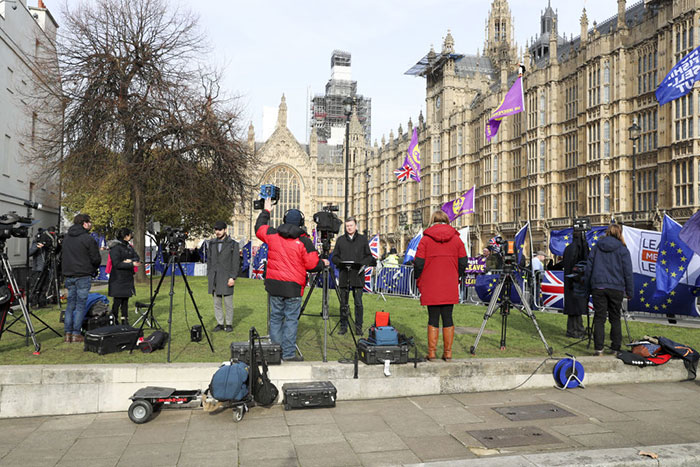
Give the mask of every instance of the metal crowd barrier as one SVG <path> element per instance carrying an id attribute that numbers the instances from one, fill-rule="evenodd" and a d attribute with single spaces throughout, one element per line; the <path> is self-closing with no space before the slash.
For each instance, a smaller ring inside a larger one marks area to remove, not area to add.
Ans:
<path id="1" fill-rule="evenodd" d="M 412 265 L 401 265 L 397 266 L 384 266 L 380 268 L 374 268 L 372 275 L 372 289 L 373 293 L 380 293 L 385 295 L 414 298 L 419 296 L 415 280 L 414 269 Z"/>

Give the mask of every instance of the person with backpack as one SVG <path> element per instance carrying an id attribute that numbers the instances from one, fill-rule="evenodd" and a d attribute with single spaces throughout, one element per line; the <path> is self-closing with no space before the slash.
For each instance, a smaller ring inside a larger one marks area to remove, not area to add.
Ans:
<path id="1" fill-rule="evenodd" d="M 588 258 L 585 273 L 585 283 L 589 285 L 592 295 L 594 310 L 594 348 L 596 356 L 601 356 L 603 352 L 605 336 L 605 320 L 609 320 L 611 327 L 610 333 L 611 349 L 615 352 L 620 351 L 622 340 L 621 325 L 620 321 L 622 301 L 625 296 L 632 297 L 634 293 L 634 283 L 630 251 L 626 247 L 622 232 L 622 226 L 618 224 L 611 224 L 608 229 L 606 235 L 598 241 L 591 251 Z"/>
<path id="2" fill-rule="evenodd" d="M 303 361 L 303 357 L 296 355 L 296 341 L 299 315 L 301 310 L 303 292 L 307 277 L 307 271 L 316 272 L 329 265 L 329 260 L 320 258 L 312 242 L 301 227 L 304 223 L 303 213 L 296 209 L 290 209 L 284 214 L 283 223 L 276 229 L 269 225 L 272 200 L 268 198 L 264 202 L 264 208 L 259 215 L 255 226 L 257 238 L 268 245 L 268 260 L 266 265 L 265 288 L 269 295 L 270 314 L 269 319 L 269 332 L 271 341 L 280 344 L 282 348 L 282 359 L 286 361 Z"/>
<path id="3" fill-rule="evenodd" d="M 585 329 L 583 325 L 582 315 L 586 314 L 588 305 L 587 300 L 576 296 L 574 292 L 574 284 L 575 278 L 569 277 L 573 272 L 575 264 L 588 259 L 589 252 L 589 248 L 583 231 L 575 231 L 573 234 L 573 241 L 565 249 L 563 255 L 564 285 L 564 314 L 567 315 L 567 326 L 566 337 L 575 338 L 581 338 L 585 336 Z"/>
<path id="4" fill-rule="evenodd" d="M 235 281 L 238 275 L 240 261 L 239 244 L 226 233 L 227 226 L 225 222 L 220 220 L 214 224 L 215 238 L 208 241 L 207 270 L 209 293 L 213 295 L 215 317 L 218 325 L 212 330 L 216 332 L 221 331 L 232 332 L 233 316 L 234 311 L 233 304 L 233 297 Z M 225 317 L 222 302 L 226 309 Z"/>
<path id="5" fill-rule="evenodd" d="M 458 231 L 449 225 L 449 218 L 442 210 L 438 210 L 432 215 L 430 227 L 424 231 L 417 250 L 414 267 L 418 287 L 421 293 L 420 300 L 421 304 L 428 307 L 428 349 L 427 360 L 434 360 L 436 356 L 436 351 L 440 328 L 440 318 L 442 318 L 443 342 L 444 346 L 442 360 L 449 361 L 452 357 L 452 348 L 454 337 L 454 326 L 452 316 L 453 305 L 459 302 L 459 277 L 465 270 L 468 264 L 466 250 Z"/>
<path id="6" fill-rule="evenodd" d="M 128 325 L 128 302 L 130 297 L 135 294 L 134 278 L 135 268 L 140 266 L 140 259 L 133 247 L 129 243 L 133 237 L 132 229 L 126 228 L 117 229 L 117 237 L 116 242 L 112 243 L 109 250 L 109 258 L 111 265 L 111 271 L 109 272 L 108 291 L 108 295 L 113 298 L 112 314 L 114 315 L 114 322 L 118 323 L 118 316 L 120 308 L 122 317 L 121 322 L 123 324 Z"/>

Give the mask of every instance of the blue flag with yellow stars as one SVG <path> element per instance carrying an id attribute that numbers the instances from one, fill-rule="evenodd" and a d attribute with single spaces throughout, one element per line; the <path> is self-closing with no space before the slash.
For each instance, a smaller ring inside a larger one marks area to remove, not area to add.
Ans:
<path id="1" fill-rule="evenodd" d="M 549 248 L 552 253 L 559 256 L 563 256 L 564 250 L 573 240 L 573 228 L 568 228 L 563 230 L 553 231 L 550 234 L 550 243 Z M 596 245 L 597 241 L 604 236 L 608 226 L 597 226 L 586 232 L 586 237 L 589 247 L 591 248 Z"/>
<path id="2" fill-rule="evenodd" d="M 634 311 L 643 311 L 653 313 L 660 313 L 690 316 L 699 316 L 695 305 L 695 296 L 693 292 L 693 287 L 682 284 L 676 287 L 667 294 L 657 290 L 657 279 L 652 277 L 634 273 L 635 293 L 628 306 L 629 310 Z"/>
<path id="3" fill-rule="evenodd" d="M 483 302 L 490 302 L 495 289 L 498 283 L 500 276 L 499 274 L 480 274 L 476 276 L 475 290 L 479 298 Z M 515 304 L 520 304 L 520 299 L 515 288 L 516 287 L 511 287 L 511 301 Z M 522 290 L 523 284 L 522 278 L 515 275 Z"/>
<path id="4" fill-rule="evenodd" d="M 657 295 L 664 294 L 668 294 L 675 289 L 681 279 L 687 272 L 688 265 L 693 255 L 693 251 L 681 240 L 679 236 L 682 226 L 667 215 L 664 215 L 664 219 L 656 264 Z"/>
<path id="5" fill-rule="evenodd" d="M 516 254 L 516 264 L 521 264 L 524 252 L 525 242 L 527 236 L 529 225 L 529 220 L 516 234 L 514 239 Z"/>

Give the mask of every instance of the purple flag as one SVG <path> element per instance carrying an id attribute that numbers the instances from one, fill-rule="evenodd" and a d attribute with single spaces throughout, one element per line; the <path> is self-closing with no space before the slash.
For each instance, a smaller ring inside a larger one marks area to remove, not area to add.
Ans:
<path id="1" fill-rule="evenodd" d="M 489 141 L 496 135 L 503 117 L 516 114 L 524 110 L 524 104 L 522 82 L 522 76 L 518 76 L 518 77 L 511 88 L 506 94 L 501 103 L 492 114 L 486 126 L 485 132 L 487 141 Z"/>
<path id="2" fill-rule="evenodd" d="M 698 211 L 688 220 L 682 228 L 679 235 L 680 239 L 696 253 L 700 256 L 700 211 Z"/>
<path id="3" fill-rule="evenodd" d="M 452 221 L 463 214 L 474 212 L 474 197 L 475 187 L 473 187 L 460 197 L 452 201 L 447 202 L 441 207 L 442 211 L 446 213 L 451 222 Z"/>
<path id="4" fill-rule="evenodd" d="M 416 181 L 420 182 L 420 170 L 421 166 L 420 155 L 420 151 L 418 147 L 418 142 L 417 127 L 414 127 L 410 145 L 409 145 L 405 159 L 402 167 L 410 167 L 414 172 L 410 174 L 410 178 Z"/>

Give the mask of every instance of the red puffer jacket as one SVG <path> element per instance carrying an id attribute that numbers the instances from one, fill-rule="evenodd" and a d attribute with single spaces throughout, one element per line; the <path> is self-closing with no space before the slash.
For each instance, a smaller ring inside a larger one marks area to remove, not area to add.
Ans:
<path id="1" fill-rule="evenodd" d="M 323 265 L 311 241 L 301 228 L 292 224 L 282 224 L 278 230 L 268 225 L 270 216 L 269 211 L 263 210 L 260 214 L 256 223 L 256 235 L 259 239 L 268 244 L 268 258 L 266 267 L 265 286 L 270 295 L 286 297 L 298 297 L 303 295 L 307 270 L 311 272 L 320 271 Z"/>
<path id="2" fill-rule="evenodd" d="M 423 306 L 455 304 L 459 302 L 458 282 L 460 277 L 467 265 L 466 250 L 457 230 L 447 224 L 435 224 L 424 231 L 423 236 L 418 247 L 414 264 L 418 287 L 421 294 L 420 301 Z"/>

